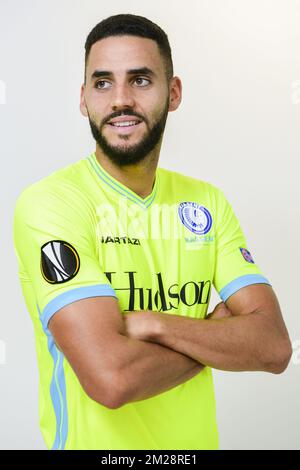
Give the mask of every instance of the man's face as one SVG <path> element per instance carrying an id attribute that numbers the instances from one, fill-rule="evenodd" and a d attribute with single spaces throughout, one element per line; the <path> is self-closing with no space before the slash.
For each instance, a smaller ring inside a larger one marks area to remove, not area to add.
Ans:
<path id="1" fill-rule="evenodd" d="M 88 117 L 92 133 L 101 150 L 115 163 L 121 166 L 137 163 L 145 158 L 159 143 L 163 134 L 169 109 L 169 85 L 165 72 L 164 63 L 157 45 L 154 40 L 131 36 L 118 36 L 106 38 L 95 43 L 91 48 L 86 69 L 86 84 L 81 93 L 81 112 Z"/>

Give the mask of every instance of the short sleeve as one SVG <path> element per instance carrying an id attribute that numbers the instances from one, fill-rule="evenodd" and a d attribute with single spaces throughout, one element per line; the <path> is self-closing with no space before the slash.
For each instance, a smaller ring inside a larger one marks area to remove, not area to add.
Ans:
<path id="1" fill-rule="evenodd" d="M 104 272 L 101 270 L 97 255 L 96 237 L 92 207 L 86 203 L 84 196 L 74 187 L 69 187 L 63 192 L 56 188 L 40 188 L 34 184 L 21 193 L 16 204 L 14 214 L 14 244 L 19 266 L 19 275 L 22 284 L 30 285 L 30 294 L 38 308 L 43 325 L 46 329 L 50 319 L 55 312 L 69 303 L 88 297 L 101 296 L 117 296 Z"/>
<path id="2" fill-rule="evenodd" d="M 239 222 L 230 204 L 221 190 L 217 190 L 216 195 L 216 259 L 214 277 L 213 283 L 221 298 L 224 302 L 233 294 L 241 288 L 252 284 L 263 283 L 270 284 L 269 280 L 264 276 L 252 256 L 247 246 L 245 237 Z"/>

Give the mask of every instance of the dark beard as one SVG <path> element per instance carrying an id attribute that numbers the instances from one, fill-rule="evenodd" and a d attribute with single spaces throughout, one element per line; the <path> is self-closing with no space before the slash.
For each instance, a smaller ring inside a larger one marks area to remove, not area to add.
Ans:
<path id="1" fill-rule="evenodd" d="M 113 163 L 119 166 L 123 166 L 132 165 L 142 161 L 156 146 L 159 142 L 164 131 L 168 114 L 169 103 L 169 99 L 168 99 L 165 107 L 159 118 L 155 123 L 146 136 L 137 144 L 124 148 L 116 146 L 111 146 L 94 121 L 88 115 L 92 135 L 105 155 L 110 158 Z M 122 136 L 123 140 L 128 140 L 128 136 Z M 125 113 L 129 115 L 135 115 L 130 111 Z"/>

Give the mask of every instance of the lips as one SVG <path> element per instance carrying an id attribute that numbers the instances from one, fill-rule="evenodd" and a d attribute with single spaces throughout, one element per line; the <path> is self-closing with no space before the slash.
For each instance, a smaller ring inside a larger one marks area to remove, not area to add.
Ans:
<path id="1" fill-rule="evenodd" d="M 140 119 L 134 116 L 127 115 L 123 115 L 112 119 L 107 123 L 110 125 L 116 127 L 127 127 L 139 124 L 141 122 L 143 122 Z"/>
<path id="2" fill-rule="evenodd" d="M 138 125 L 141 121 L 121 121 L 117 122 L 111 123 L 108 124 L 114 127 L 118 127 L 122 128 L 126 127 L 130 127 Z"/>
<path id="3" fill-rule="evenodd" d="M 127 135 L 133 133 L 138 127 L 143 125 L 143 121 L 137 117 L 136 116 L 128 115 L 123 115 L 121 116 L 120 116 L 110 120 L 107 124 L 112 130 L 113 128 L 114 133 L 121 135 L 123 134 Z"/>
<path id="4" fill-rule="evenodd" d="M 121 124 L 109 124 L 108 126 L 114 134 L 121 135 L 125 134 L 127 135 L 132 134 L 136 131 L 135 130 L 144 125 L 142 121 L 139 122 L 135 121 L 132 123 L 125 121 L 124 120 L 124 125 L 120 123 Z"/>

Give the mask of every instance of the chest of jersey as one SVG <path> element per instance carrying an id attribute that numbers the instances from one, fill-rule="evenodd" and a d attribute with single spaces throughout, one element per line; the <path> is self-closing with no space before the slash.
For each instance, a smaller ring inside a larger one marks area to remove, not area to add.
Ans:
<path id="1" fill-rule="evenodd" d="M 118 295 L 120 305 L 123 311 L 142 310 L 154 310 L 200 318 L 205 315 L 209 302 L 213 279 L 215 242 L 212 226 L 207 234 L 196 234 L 191 230 L 186 222 L 181 220 L 177 204 L 162 206 L 157 204 L 146 210 L 135 207 L 125 215 L 124 211 L 117 214 L 110 212 L 110 216 L 105 217 L 103 209 L 98 217 L 97 234 L 97 243 L 99 262 L 102 269 Z M 197 214 L 192 213 L 196 224 Z"/>

